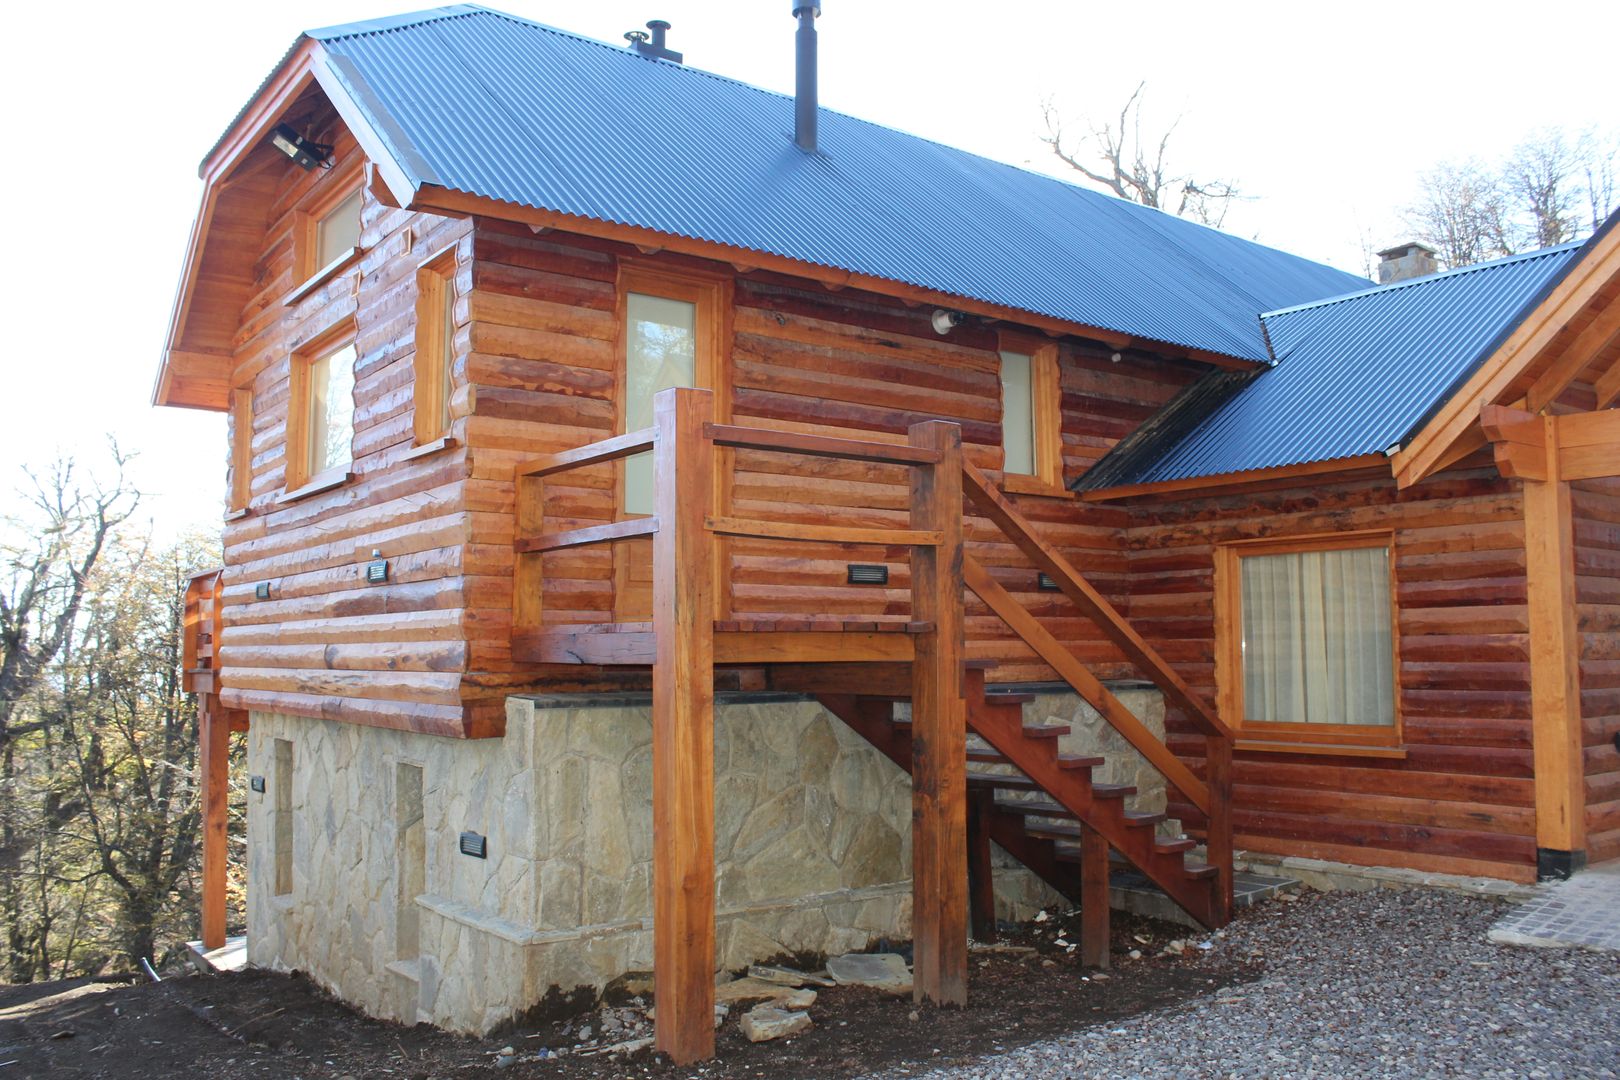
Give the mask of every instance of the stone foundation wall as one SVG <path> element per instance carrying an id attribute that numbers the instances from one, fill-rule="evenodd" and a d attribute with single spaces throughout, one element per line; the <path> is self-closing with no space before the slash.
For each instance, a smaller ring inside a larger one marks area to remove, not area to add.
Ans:
<path id="1" fill-rule="evenodd" d="M 539 1001 L 551 987 L 600 989 L 625 971 L 651 969 L 651 723 L 645 704 L 585 704 L 513 698 L 504 739 L 466 742 L 284 715 L 253 713 L 246 769 L 267 782 L 248 801 L 249 963 L 279 970 L 300 970 L 372 1015 L 484 1033 Z M 814 702 L 722 700 L 716 706 L 718 960 L 728 970 L 784 952 L 836 953 L 910 935 L 910 782 L 906 774 Z M 997 914 L 1022 919 L 1058 897 L 998 852 Z M 458 852 L 463 831 L 485 837 L 486 859 Z M 1075 710 L 1073 695 L 1045 695 L 1028 709 Z M 290 786 L 274 774 L 290 762 Z"/>

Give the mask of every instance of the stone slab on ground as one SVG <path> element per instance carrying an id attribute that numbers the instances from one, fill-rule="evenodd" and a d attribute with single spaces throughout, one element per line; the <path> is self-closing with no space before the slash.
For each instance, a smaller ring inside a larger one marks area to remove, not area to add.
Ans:
<path id="1" fill-rule="evenodd" d="M 1488 933 L 1488 939 L 1494 943 L 1539 947 L 1586 947 L 1620 952 L 1620 861 L 1613 861 L 1579 872 L 1566 881 L 1541 885 L 1536 896 L 1514 909 L 1497 922 Z"/>
<path id="2" fill-rule="evenodd" d="M 767 1006 L 759 1006 L 744 1014 L 741 1020 L 741 1031 L 752 1042 L 761 1042 L 790 1036 L 810 1030 L 814 1026 L 808 1013 Z"/>
<path id="3" fill-rule="evenodd" d="M 849 954 L 829 959 L 827 965 L 828 974 L 841 985 L 855 985 L 866 986 L 894 993 L 906 993 L 912 990 L 912 975 L 903 957 L 890 953 L 875 954 Z"/>
<path id="4" fill-rule="evenodd" d="M 1110 905 L 1113 909 L 1202 929 L 1198 923 L 1146 876 L 1134 870 L 1114 870 L 1110 876 Z M 1239 871 L 1234 873 L 1234 910 L 1240 910 L 1300 886 L 1300 881 L 1290 877 L 1279 877 Z"/>
<path id="5" fill-rule="evenodd" d="M 194 966 L 204 974 L 223 972 L 240 971 L 246 966 L 247 952 L 247 935 L 228 936 L 224 945 L 214 950 L 205 950 L 201 941 L 187 941 L 188 956 Z"/>

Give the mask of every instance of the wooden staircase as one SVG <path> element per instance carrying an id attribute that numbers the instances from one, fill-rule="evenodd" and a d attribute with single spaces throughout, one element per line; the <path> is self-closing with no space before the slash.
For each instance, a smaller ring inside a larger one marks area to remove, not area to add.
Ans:
<path id="1" fill-rule="evenodd" d="M 1082 846 L 1085 832 L 1092 829 L 1121 860 L 1137 868 L 1201 923 L 1214 929 L 1224 923 L 1218 867 L 1185 859 L 1195 844 L 1191 839 L 1169 839 L 1157 835 L 1165 814 L 1133 811 L 1126 805 L 1134 786 L 1098 783 L 1091 773 L 1104 759 L 1059 752 L 1058 742 L 1069 726 L 1025 724 L 1022 707 L 1032 695 L 986 692 L 984 665 L 970 667 L 966 680 L 967 724 L 983 744 L 968 747 L 970 875 L 976 880 L 970 888 L 975 934 L 986 938 L 994 932 L 988 891 L 988 841 L 993 840 L 1064 896 L 1082 901 Z M 903 768 L 911 768 L 910 721 L 895 716 L 895 699 L 877 696 L 820 694 L 817 700 Z"/>

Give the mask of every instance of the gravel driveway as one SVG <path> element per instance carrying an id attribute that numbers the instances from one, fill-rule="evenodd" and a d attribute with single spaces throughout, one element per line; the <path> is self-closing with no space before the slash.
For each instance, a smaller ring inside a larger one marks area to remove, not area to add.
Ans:
<path id="1" fill-rule="evenodd" d="M 1209 996 L 1174 1010 L 1145 1014 L 999 1054 L 973 1064 L 887 1073 L 889 1077 L 981 1078 L 1134 1077 L 1620 1077 L 1620 954 L 1570 950 L 1541 950 L 1489 944 L 1485 933 L 1504 908 L 1501 902 L 1444 892 L 1304 894 L 1297 903 L 1270 902 L 1239 919 L 1205 956 L 1210 964 L 1242 957 L 1256 961 L 1258 980 L 1212 987 Z M 1130 978 L 1130 963 L 1114 971 L 1114 978 Z M 1168 959 L 1147 958 L 1134 963 L 1166 963 Z"/>

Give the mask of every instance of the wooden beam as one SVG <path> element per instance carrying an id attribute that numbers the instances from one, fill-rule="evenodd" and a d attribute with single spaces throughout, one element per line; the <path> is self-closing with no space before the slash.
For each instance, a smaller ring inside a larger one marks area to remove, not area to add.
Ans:
<path id="1" fill-rule="evenodd" d="M 1221 494 L 1253 484 L 1314 477 L 1330 474 L 1389 468 L 1389 460 L 1380 452 L 1274 468 L 1249 470 L 1218 475 L 1120 486 L 1080 492 L 1078 497 L 1085 502 L 1101 502 L 1141 496 L 1173 495 L 1193 491 L 1201 493 Z"/>
<path id="2" fill-rule="evenodd" d="M 930 449 L 872 441 L 832 437 L 742 426 L 714 424 L 710 426 L 709 434 L 717 446 L 807 455 L 844 460 L 854 460 L 880 464 L 913 465 L 932 464 L 938 462 L 938 454 Z"/>
<path id="3" fill-rule="evenodd" d="M 514 541 L 514 550 L 520 553 L 542 553 L 611 541 L 649 537 L 657 532 L 657 517 L 641 517 L 547 534 L 520 537 Z M 532 477 L 519 478 L 534 482 Z"/>
<path id="4" fill-rule="evenodd" d="M 872 545 L 896 547 L 903 546 L 934 546 L 940 544 L 943 536 L 939 530 L 907 530 L 802 524 L 795 522 L 751 520 L 729 517 L 710 517 L 705 524 L 715 534 L 724 536 L 811 541 L 827 543 Z"/>
<path id="5" fill-rule="evenodd" d="M 216 696 L 209 693 L 201 698 L 198 711 L 202 830 L 201 936 L 205 951 L 223 947 L 226 939 L 226 909 L 230 719 L 229 712 L 221 707 Z"/>
<path id="6" fill-rule="evenodd" d="M 1499 348 L 1484 362 L 1394 458 L 1393 465 L 1399 487 L 1405 488 L 1435 473 L 1447 452 L 1474 424 L 1481 406 L 1496 403 L 1513 394 L 1513 387 L 1567 326 L 1620 272 L 1620 229 L 1611 229 L 1568 272 L 1538 308 L 1516 326 Z"/>
<path id="7" fill-rule="evenodd" d="M 1596 398 L 1595 407 L 1600 410 L 1609 408 L 1620 401 L 1620 363 L 1615 363 L 1608 371 L 1598 378 L 1595 384 Z"/>
<path id="8" fill-rule="evenodd" d="M 909 663 L 915 654 L 913 637 L 908 633 L 864 631 L 801 631 L 717 630 L 712 633 L 714 664 L 753 664 L 824 665 Z M 656 654 L 656 637 L 653 630 L 602 632 L 587 624 L 574 628 L 564 625 L 512 636 L 513 659 L 524 664 L 580 664 L 610 666 L 653 665 Z M 835 680 L 816 684 L 836 691 Z"/>
<path id="9" fill-rule="evenodd" d="M 973 939 L 983 943 L 991 943 L 997 940 L 994 892 L 994 878 L 989 825 L 994 814 L 994 790 L 987 788 L 970 791 L 967 825 L 967 865 L 971 930 Z"/>
<path id="10" fill-rule="evenodd" d="M 941 534 L 940 544 L 917 546 L 912 551 L 913 618 L 932 624 L 933 630 L 915 635 L 912 703 L 914 999 L 963 1006 L 967 1004 L 966 727 L 963 565 L 963 514 L 961 428 L 943 421 L 927 421 L 910 427 L 909 443 L 939 451 L 939 464 L 912 471 L 910 523 L 913 529 Z"/>
<path id="11" fill-rule="evenodd" d="M 654 429 L 643 429 L 567 450 L 525 461 L 515 467 L 515 475 L 522 477 L 543 477 L 562 471 L 610 462 L 644 452 L 652 448 Z"/>
<path id="12" fill-rule="evenodd" d="M 1147 728 L 1104 686 L 1100 680 L 1042 625 L 1040 621 L 1000 586 L 983 566 L 970 555 L 964 558 L 964 582 L 1021 638 L 1117 731 L 1201 811 L 1209 814 L 1210 798 L 1205 786 L 1177 756 Z"/>
<path id="13" fill-rule="evenodd" d="M 1556 401 L 1597 356 L 1620 339 L 1620 301 L 1599 309 L 1595 317 L 1568 348 L 1563 351 L 1526 391 L 1526 409 L 1531 412 L 1541 412 Z"/>
<path id="14" fill-rule="evenodd" d="M 656 639 L 652 711 L 653 732 L 654 964 L 657 1048 L 682 1065 L 714 1056 L 715 905 L 713 688 L 715 599 L 710 537 L 703 524 L 712 504 L 713 448 L 703 437 L 703 426 L 712 420 L 712 394 L 702 390 L 673 389 L 660 392 L 654 399 L 655 458 L 654 505 L 661 528 L 653 537 L 653 622 Z"/>
<path id="15" fill-rule="evenodd" d="M 1575 853 L 1585 849 L 1585 801 L 1579 675 L 1580 637 L 1576 621 L 1573 528 L 1568 482 L 1552 479 L 1545 481 L 1526 481 L 1523 486 L 1532 719 L 1532 736 L 1536 813 L 1536 842 L 1539 849 Z M 1557 426 L 1545 425 L 1545 451 L 1551 476 L 1558 475 Z"/>
<path id="16" fill-rule="evenodd" d="M 1111 914 L 1109 845 L 1105 837 L 1089 824 L 1081 821 L 1081 960 L 1083 965 L 1105 969 L 1109 967 L 1110 921 Z"/>
<path id="17" fill-rule="evenodd" d="M 1150 679 L 1157 684 L 1170 703 L 1180 708 L 1201 733 L 1231 737 L 1231 732 L 1212 709 L 1102 595 L 1054 548 L 1042 540 L 1024 517 L 975 467 L 964 463 L 965 494 L 1040 570 L 1048 574 L 1064 594 Z"/>
<path id="18" fill-rule="evenodd" d="M 1620 475 L 1620 410 L 1607 409 L 1596 412 L 1564 414 L 1551 419 L 1555 427 L 1558 452 L 1558 477 L 1564 481 L 1591 479 Z"/>
<path id="19" fill-rule="evenodd" d="M 1496 405 L 1486 405 L 1481 410 L 1480 428 L 1484 436 L 1492 445 L 1498 471 L 1505 477 L 1531 481 L 1547 480 L 1549 476 L 1549 463 L 1546 456 L 1547 418 L 1522 410 Z"/>

